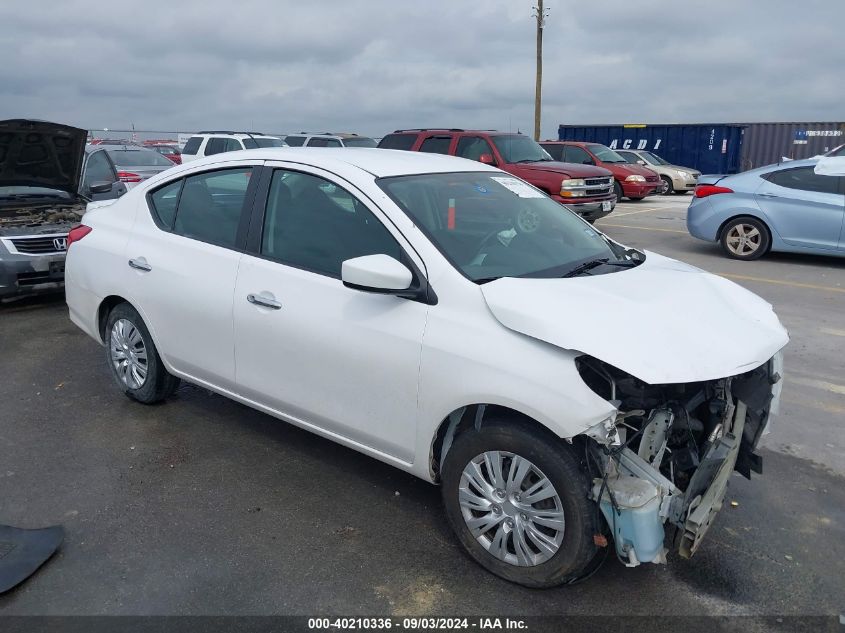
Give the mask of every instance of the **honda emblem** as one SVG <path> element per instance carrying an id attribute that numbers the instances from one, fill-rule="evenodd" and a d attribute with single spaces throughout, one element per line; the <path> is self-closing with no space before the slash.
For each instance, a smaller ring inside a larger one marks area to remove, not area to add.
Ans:
<path id="1" fill-rule="evenodd" d="M 66 251 L 68 242 L 67 237 L 61 237 L 53 239 L 53 243 L 54 247 L 57 251 Z"/>

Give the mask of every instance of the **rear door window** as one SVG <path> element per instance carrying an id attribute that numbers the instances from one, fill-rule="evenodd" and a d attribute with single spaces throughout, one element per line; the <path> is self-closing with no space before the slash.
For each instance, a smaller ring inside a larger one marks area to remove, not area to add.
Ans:
<path id="1" fill-rule="evenodd" d="M 192 155 L 197 154 L 204 137 L 195 136 L 191 137 L 185 145 L 182 151 L 185 155 L 186 154 Z"/>
<path id="2" fill-rule="evenodd" d="M 841 192 L 840 183 L 841 178 L 837 177 L 816 174 L 812 166 L 808 166 L 782 170 L 765 174 L 763 178 L 774 184 L 787 188 L 821 193 L 836 194 Z"/>
<path id="3" fill-rule="evenodd" d="M 379 148 L 401 150 L 411 150 L 417 138 L 417 134 L 390 134 L 381 139 L 378 145 Z"/>
<path id="4" fill-rule="evenodd" d="M 178 200 L 178 195 L 181 189 L 184 180 L 180 179 L 153 192 L 150 197 L 152 203 L 154 218 L 161 227 L 171 231 L 174 222 Z"/>
<path id="5" fill-rule="evenodd" d="M 285 141 L 289 146 L 294 147 L 302 146 L 304 142 L 306 137 L 300 136 L 285 136 Z"/>
<path id="6" fill-rule="evenodd" d="M 564 152 L 564 146 L 560 145 L 555 145 L 549 144 L 547 145 L 541 144 L 542 148 L 549 153 L 552 158 L 557 161 L 562 161 Z"/>
<path id="7" fill-rule="evenodd" d="M 428 136 L 422 143 L 419 150 L 421 152 L 431 153 L 448 154 L 452 138 L 451 136 L 440 135 L 438 136 Z"/>
<path id="8" fill-rule="evenodd" d="M 184 179 L 173 224 L 173 231 L 178 234 L 205 242 L 233 249 L 237 240 L 237 235 L 246 196 L 252 173 L 252 168 L 236 168 L 202 173 Z M 162 206 L 163 214 L 158 205 L 170 194 L 164 192 L 170 186 L 157 190 L 152 196 L 156 211 L 163 222 L 167 207 Z M 157 200 L 159 193 L 162 197 Z"/>
<path id="9" fill-rule="evenodd" d="M 208 156 L 224 152 L 226 147 L 226 138 L 222 137 L 210 137 L 206 145 L 204 155 Z"/>

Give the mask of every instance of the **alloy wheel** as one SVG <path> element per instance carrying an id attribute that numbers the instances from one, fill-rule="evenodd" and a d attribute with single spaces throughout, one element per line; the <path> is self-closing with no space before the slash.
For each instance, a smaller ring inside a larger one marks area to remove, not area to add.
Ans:
<path id="1" fill-rule="evenodd" d="M 118 377 L 124 385 L 130 389 L 136 390 L 142 387 L 146 381 L 148 370 L 148 361 L 146 345 L 138 328 L 128 320 L 121 318 L 113 324 L 110 335 L 110 355 L 113 366 Z"/>
<path id="2" fill-rule="evenodd" d="M 516 566 L 536 566 L 552 558 L 560 548 L 563 540 L 565 523 L 562 501 L 550 479 L 532 462 L 514 453 L 503 451 L 488 451 L 478 455 L 467 464 L 462 473 L 459 488 L 459 502 L 463 518 L 473 537 L 495 558 Z"/>
<path id="3" fill-rule="evenodd" d="M 725 242 L 728 249 L 735 255 L 742 257 L 746 257 L 756 252 L 761 246 L 763 241 L 763 237 L 759 229 L 749 224 L 740 223 L 733 226 L 728 230 Z"/>

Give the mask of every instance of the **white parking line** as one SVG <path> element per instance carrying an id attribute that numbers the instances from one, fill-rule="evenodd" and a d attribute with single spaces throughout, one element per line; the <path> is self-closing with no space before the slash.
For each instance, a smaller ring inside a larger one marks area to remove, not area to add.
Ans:
<path id="1" fill-rule="evenodd" d="M 793 374 L 788 374 L 787 381 L 793 383 L 814 388 L 839 394 L 845 395 L 845 386 L 824 381 L 800 377 Z"/>
<path id="2" fill-rule="evenodd" d="M 639 209 L 635 211 L 619 213 L 615 212 L 612 217 L 620 217 L 650 212 L 653 211 L 662 210 L 656 206 L 652 208 L 647 208 Z"/>
<path id="3" fill-rule="evenodd" d="M 845 330 L 830 328 L 822 327 L 818 329 L 822 333 L 835 336 L 845 337 Z"/>

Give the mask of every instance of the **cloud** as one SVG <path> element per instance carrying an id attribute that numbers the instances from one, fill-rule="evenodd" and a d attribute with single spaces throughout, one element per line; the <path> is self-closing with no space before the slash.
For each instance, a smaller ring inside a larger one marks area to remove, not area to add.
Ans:
<path id="1" fill-rule="evenodd" d="M 0 5 L 0 118 L 23 116 L 55 120 L 80 126 L 188 131 L 204 128 L 260 129 L 274 132 L 344 130 L 380 136 L 397 127 L 441 126 L 533 130 L 534 23 L 530 16 L 531 0 L 430 0 L 414 3 L 398 0 L 325 0 L 319 3 L 275 0 L 187 0 L 139 4 L 84 0 L 52 2 L 7 2 Z M 558 123 L 672 122 L 774 120 L 832 120 L 843 118 L 841 70 L 845 65 L 840 29 L 845 17 L 845 1 L 803 0 L 798 11 L 793 0 L 711 0 L 705 5 L 656 0 L 604 0 L 598 3 L 552 3 L 545 33 L 543 138 L 555 137 Z"/>

